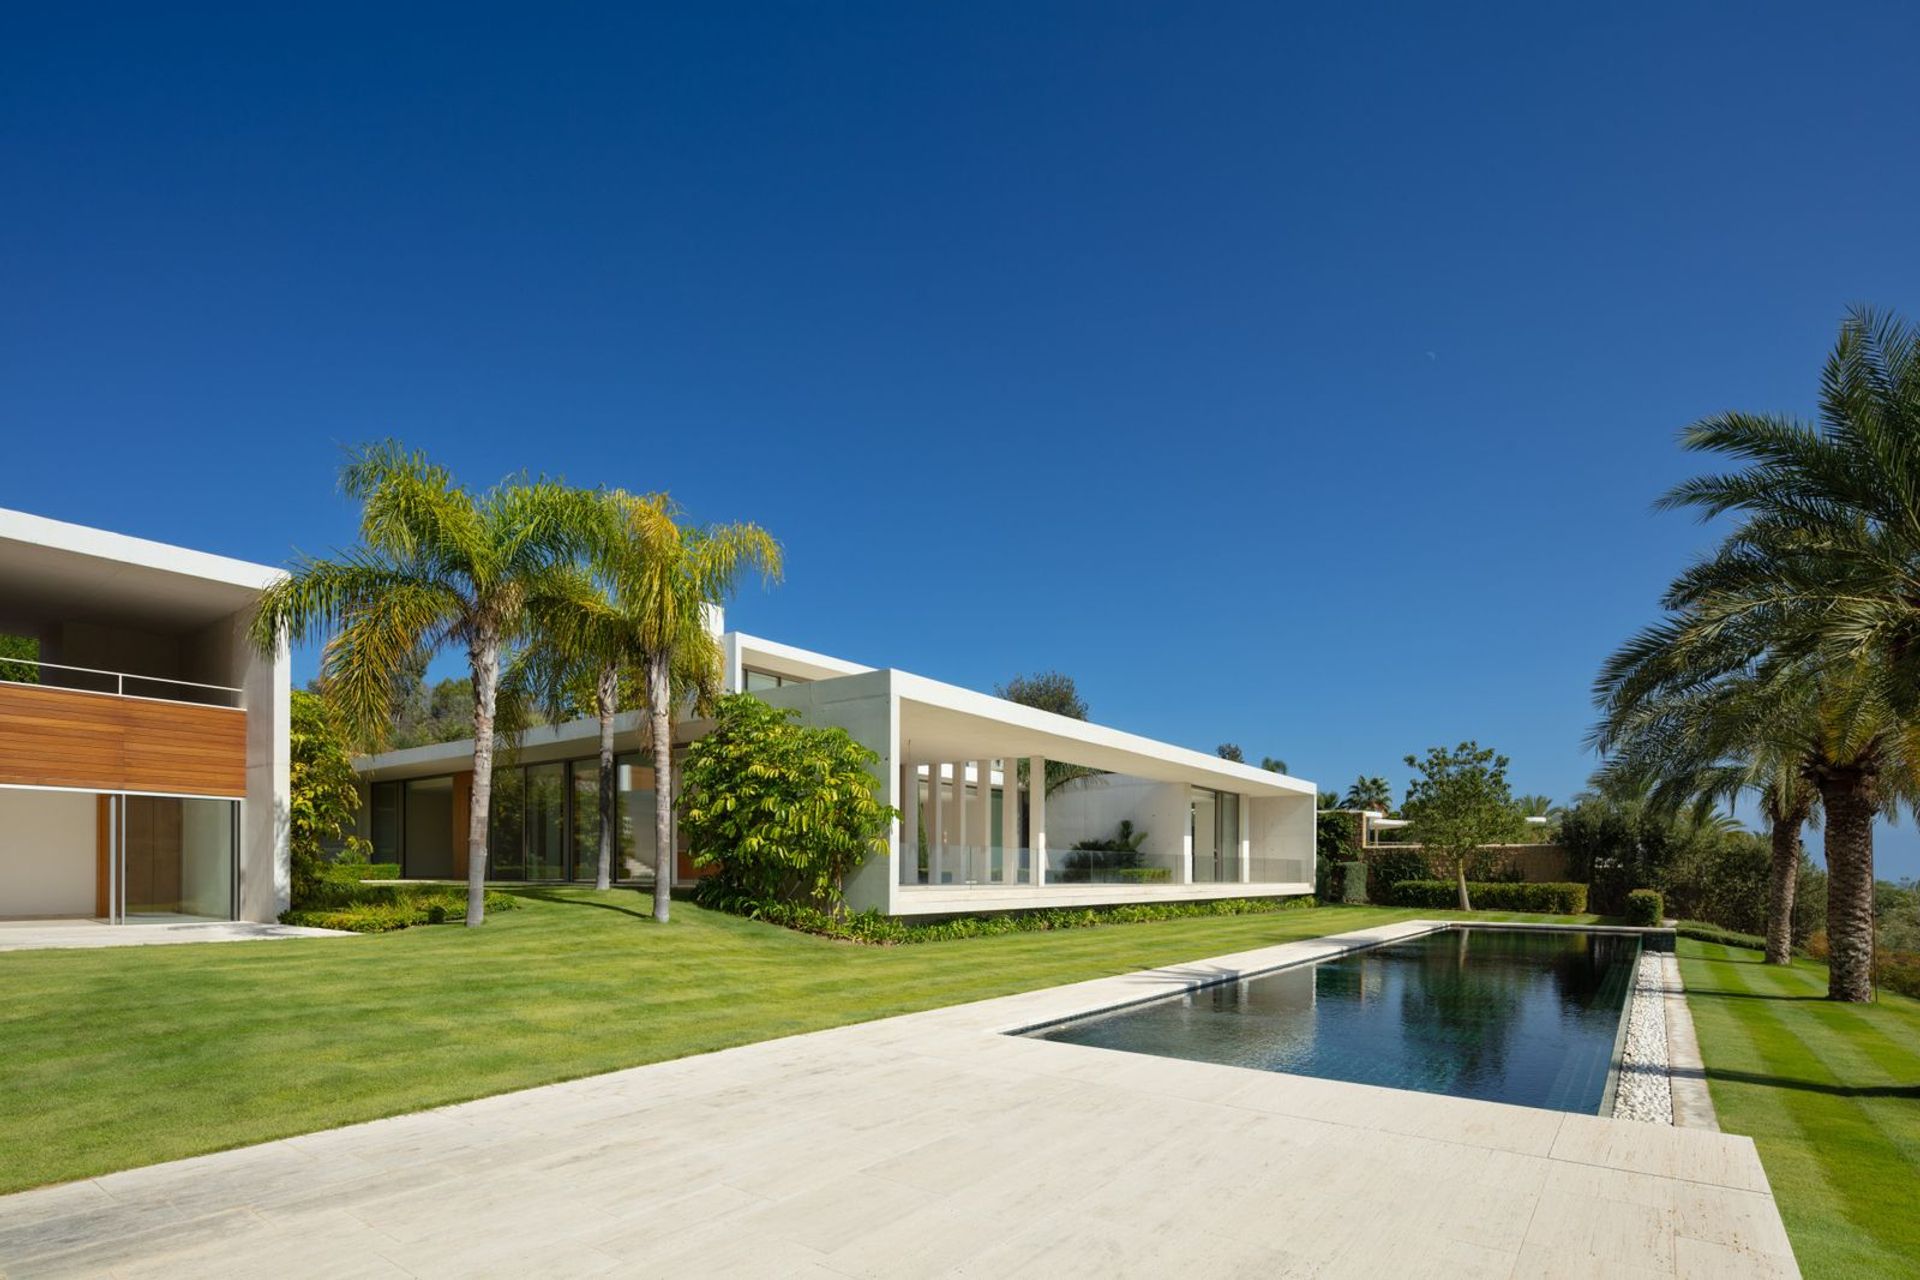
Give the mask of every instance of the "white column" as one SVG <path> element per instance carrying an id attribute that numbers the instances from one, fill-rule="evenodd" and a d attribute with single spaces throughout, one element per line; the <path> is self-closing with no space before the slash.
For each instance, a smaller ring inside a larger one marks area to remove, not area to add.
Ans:
<path id="1" fill-rule="evenodd" d="M 945 818 L 944 789 L 942 777 L 943 765 L 936 762 L 929 765 L 929 785 L 932 808 L 932 818 L 928 832 L 929 854 L 929 882 L 935 884 L 942 883 L 943 857 L 945 842 Z"/>
<path id="2" fill-rule="evenodd" d="M 1029 758 L 1029 791 L 1031 882 L 1037 886 L 1046 884 L 1046 804 L 1045 759 L 1037 755 Z"/>
<path id="3" fill-rule="evenodd" d="M 1189 787 L 1188 794 L 1186 829 L 1183 844 L 1182 863 L 1179 883 L 1193 884 L 1194 846 L 1195 840 L 1192 791 Z"/>
<path id="4" fill-rule="evenodd" d="M 966 777 L 968 762 L 961 760 L 953 763 L 953 808 L 951 821 L 954 828 L 954 843 L 959 864 L 958 876 L 963 883 L 967 878 L 969 833 L 969 806 L 967 802 Z"/>
<path id="5" fill-rule="evenodd" d="M 919 812 L 919 781 L 918 766 L 908 762 L 902 766 L 900 865 L 898 876 L 900 883 L 917 883 Z"/>
<path id="6" fill-rule="evenodd" d="M 1001 878 L 1003 883 L 1015 883 L 1018 874 L 1019 830 L 1018 816 L 1019 806 L 1016 761 L 1009 757 L 1002 759 L 1001 784 L 1002 809 L 1000 826 L 1003 857 Z"/>
<path id="7" fill-rule="evenodd" d="M 1238 799 L 1237 808 L 1239 831 L 1239 883 L 1249 883 L 1251 879 L 1251 797 L 1243 795 Z"/>
<path id="8" fill-rule="evenodd" d="M 981 759 L 974 762 L 976 789 L 974 801 L 977 821 L 973 825 L 977 830 L 977 839 L 982 852 L 982 859 L 978 869 L 979 879 L 983 882 L 992 881 L 991 852 L 993 833 L 991 802 L 992 792 L 990 768 L 991 760 Z"/>

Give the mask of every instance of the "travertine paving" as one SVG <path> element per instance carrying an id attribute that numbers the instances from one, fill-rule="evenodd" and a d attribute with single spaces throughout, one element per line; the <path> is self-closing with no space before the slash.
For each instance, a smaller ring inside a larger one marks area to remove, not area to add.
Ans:
<path id="1" fill-rule="evenodd" d="M 1798 1271 L 1749 1139 L 1016 1038 L 998 1033 L 1420 931 L 1401 925 L 774 1041 L 0 1199 L 0 1270 L 10 1276 L 86 1274 L 205 1276 L 679 1275 L 784 1276 L 1794 1276 Z"/>
<path id="2" fill-rule="evenodd" d="M 358 936 L 345 931 L 270 923 L 195 921 L 144 922 L 114 925 L 92 920 L 0 920 L 0 951 L 91 948 L 217 942 L 258 941 L 302 937 L 331 937 L 348 938 Z"/>

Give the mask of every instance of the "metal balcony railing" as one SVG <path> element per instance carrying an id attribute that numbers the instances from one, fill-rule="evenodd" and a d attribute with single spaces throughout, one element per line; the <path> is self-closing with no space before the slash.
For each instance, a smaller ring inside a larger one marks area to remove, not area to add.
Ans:
<path id="1" fill-rule="evenodd" d="M 236 708 L 241 706 L 241 688 L 135 674 L 13 657 L 0 658 L 0 683 L 171 702 Z"/>

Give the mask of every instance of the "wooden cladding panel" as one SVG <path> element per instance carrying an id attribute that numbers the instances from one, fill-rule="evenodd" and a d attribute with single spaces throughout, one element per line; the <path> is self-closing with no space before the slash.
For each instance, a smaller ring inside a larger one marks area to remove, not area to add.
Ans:
<path id="1" fill-rule="evenodd" d="M 153 701 L 22 685 L 0 684 L 0 783 L 239 797 L 246 791 L 246 713 L 238 709 Z"/>

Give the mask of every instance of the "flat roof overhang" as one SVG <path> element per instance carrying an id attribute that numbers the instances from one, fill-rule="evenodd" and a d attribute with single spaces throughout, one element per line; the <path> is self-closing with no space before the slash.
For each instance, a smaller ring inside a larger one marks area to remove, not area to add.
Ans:
<path id="1" fill-rule="evenodd" d="M 202 628 L 250 607 L 262 591 L 285 575 L 278 569 L 0 508 L 0 608 L 8 617 L 96 623 L 151 631 L 178 632 Z"/>
<path id="2" fill-rule="evenodd" d="M 1253 796 L 1301 796 L 1318 799 L 1313 783 L 1124 731 L 1055 714 L 897 670 L 887 672 L 900 706 L 900 750 L 904 761 L 918 764 L 1039 756 L 1133 776 L 1188 784 Z"/>

